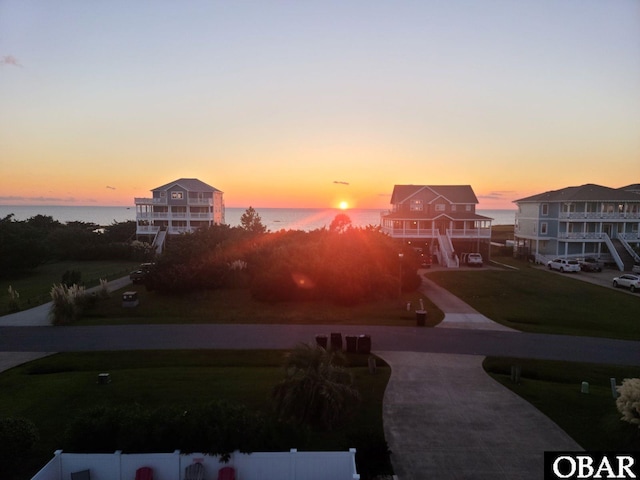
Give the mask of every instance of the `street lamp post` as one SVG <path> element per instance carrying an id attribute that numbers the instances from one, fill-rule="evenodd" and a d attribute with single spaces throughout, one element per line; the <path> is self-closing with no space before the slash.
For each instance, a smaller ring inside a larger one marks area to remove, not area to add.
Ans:
<path id="1" fill-rule="evenodd" d="M 399 299 L 402 305 L 402 265 L 404 254 L 399 252 L 398 256 L 399 260 Z"/>

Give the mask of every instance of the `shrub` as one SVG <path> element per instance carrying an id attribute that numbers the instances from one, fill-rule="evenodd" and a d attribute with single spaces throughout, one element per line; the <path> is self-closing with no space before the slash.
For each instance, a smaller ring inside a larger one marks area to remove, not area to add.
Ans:
<path id="1" fill-rule="evenodd" d="M 640 378 L 627 379 L 629 378 L 623 380 L 622 385 L 616 388 L 620 396 L 616 400 L 616 405 L 618 410 L 622 415 L 621 421 L 622 420 L 631 424 L 636 425 L 640 428 Z"/>
<path id="2" fill-rule="evenodd" d="M 55 325 L 71 323 L 79 318 L 82 312 L 82 306 L 86 300 L 84 287 L 80 287 L 76 285 L 67 286 L 63 284 L 56 285 L 54 284 L 50 292 L 52 300 L 52 305 L 50 311 L 51 322 Z"/>
<path id="3" fill-rule="evenodd" d="M 9 297 L 8 308 L 9 312 L 14 313 L 12 312 L 17 312 L 20 310 L 19 297 L 19 293 L 10 285 L 8 289 Z"/>
<path id="4" fill-rule="evenodd" d="M 36 426 L 29 420 L 18 417 L 6 417 L 0 419 L 0 475 L 5 479 L 18 468 L 19 464 L 28 458 L 31 454 L 39 439 L 39 435 Z"/>

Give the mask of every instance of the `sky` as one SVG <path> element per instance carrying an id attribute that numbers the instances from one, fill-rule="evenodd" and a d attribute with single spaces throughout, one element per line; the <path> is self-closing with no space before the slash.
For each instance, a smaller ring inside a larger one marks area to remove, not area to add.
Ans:
<path id="1" fill-rule="evenodd" d="M 354 208 L 388 208 L 394 184 L 471 185 L 479 201 L 478 209 L 516 208 L 512 201 L 534 194 L 589 182 L 616 188 L 640 182 L 640 3 L 636 0 L 310 0 L 306 1 L 128 0 L 0 0 L 0 205 L 134 205 L 134 197 L 150 197 L 150 190 L 179 178 L 197 178 L 223 191 L 226 207 L 335 207 L 344 201 Z"/>

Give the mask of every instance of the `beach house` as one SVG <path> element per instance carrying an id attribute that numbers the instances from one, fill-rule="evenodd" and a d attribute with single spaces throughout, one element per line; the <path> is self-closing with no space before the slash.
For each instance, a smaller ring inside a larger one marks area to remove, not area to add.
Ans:
<path id="1" fill-rule="evenodd" d="M 615 264 L 620 271 L 631 270 L 634 263 L 640 261 L 637 252 L 640 247 L 640 183 L 620 188 L 613 188 L 592 184 L 586 184 L 549 191 L 513 201 L 518 206 L 515 218 L 515 247 L 517 255 L 541 263 L 545 263 L 554 257 L 571 258 L 576 259 L 589 257 L 596 258 L 601 262 Z"/>
<path id="2" fill-rule="evenodd" d="M 223 192 L 195 178 L 182 178 L 150 190 L 153 195 L 149 198 L 135 198 L 136 214 L 136 235 L 138 239 L 147 241 L 155 246 L 157 250 L 161 251 L 166 235 L 171 235 L 194 231 L 200 228 L 216 224 L 222 224 L 225 220 L 225 210 L 223 196 Z"/>
<path id="3" fill-rule="evenodd" d="M 471 186 L 467 185 L 395 185 L 391 199 L 392 208 L 381 215 L 381 227 L 383 232 L 400 241 L 405 245 L 409 245 L 435 257 L 439 264 L 452 268 L 459 267 L 461 253 L 479 252 L 485 259 L 489 259 L 492 219 L 476 213 L 477 198 Z"/>

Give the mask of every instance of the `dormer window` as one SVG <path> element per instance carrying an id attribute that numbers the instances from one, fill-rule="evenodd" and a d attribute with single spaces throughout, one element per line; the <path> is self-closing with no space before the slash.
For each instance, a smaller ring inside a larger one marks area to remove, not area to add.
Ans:
<path id="1" fill-rule="evenodd" d="M 423 211 L 423 201 L 420 199 L 412 199 L 410 202 L 410 211 Z"/>
<path id="2" fill-rule="evenodd" d="M 171 194 L 171 199 L 176 200 L 182 200 L 183 198 L 183 192 L 181 191 L 172 191 Z"/>

